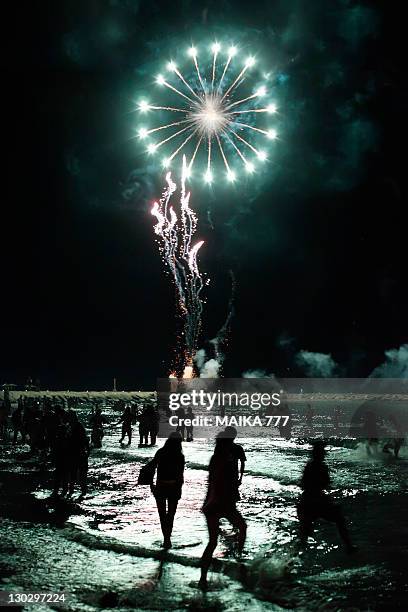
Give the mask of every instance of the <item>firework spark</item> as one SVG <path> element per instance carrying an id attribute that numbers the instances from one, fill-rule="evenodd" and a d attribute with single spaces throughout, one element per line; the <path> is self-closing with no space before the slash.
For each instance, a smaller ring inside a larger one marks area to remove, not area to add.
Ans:
<path id="1" fill-rule="evenodd" d="M 183 74 L 174 61 L 167 63 L 167 75 L 159 74 L 156 79 L 156 84 L 165 89 L 169 97 L 168 103 L 156 105 L 142 99 L 138 106 L 140 113 L 152 116 L 151 111 L 158 111 L 166 116 L 167 120 L 151 128 L 139 127 L 138 135 L 141 140 L 155 138 L 147 146 L 148 155 L 154 155 L 160 150 L 169 150 L 167 156 L 162 159 L 163 167 L 168 168 L 179 154 L 186 155 L 187 163 L 184 178 L 191 178 L 193 166 L 202 167 L 199 173 L 207 184 L 220 174 L 216 160 L 221 161 L 228 180 L 232 182 L 241 173 L 236 161 L 251 175 L 256 169 L 257 163 L 267 160 L 267 153 L 259 145 L 260 137 L 273 142 L 278 136 L 277 130 L 268 124 L 260 127 L 256 124 L 258 117 L 272 116 L 277 113 L 276 103 L 270 101 L 264 105 L 259 104 L 268 94 L 266 87 L 256 82 L 251 72 L 257 60 L 251 56 L 242 61 L 236 47 L 232 45 L 226 49 L 218 42 L 214 42 L 209 51 L 201 51 L 199 64 L 199 50 L 193 46 L 188 50 L 189 59 Z M 157 138 L 163 131 L 164 137 Z M 172 114 L 173 121 L 167 117 Z"/>

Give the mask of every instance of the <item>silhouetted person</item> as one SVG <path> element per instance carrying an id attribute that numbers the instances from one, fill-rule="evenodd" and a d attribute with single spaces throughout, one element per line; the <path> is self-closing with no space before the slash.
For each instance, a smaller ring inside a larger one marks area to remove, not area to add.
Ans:
<path id="1" fill-rule="evenodd" d="M 148 441 L 148 436 L 150 436 L 150 445 L 152 446 L 156 445 L 156 441 L 159 428 L 159 420 L 160 418 L 158 413 L 152 405 L 148 405 L 145 410 L 143 414 L 145 421 L 145 425 L 147 429 L 146 441 Z"/>
<path id="2" fill-rule="evenodd" d="M 186 441 L 189 442 L 193 441 L 193 426 L 193 424 L 186 425 Z M 185 418 L 191 421 L 194 419 L 194 414 L 193 414 L 191 406 L 187 409 L 186 413 Z"/>
<path id="3" fill-rule="evenodd" d="M 65 411 L 61 407 L 57 406 L 55 411 L 58 419 L 58 424 L 56 428 L 56 435 L 53 442 L 52 455 L 55 467 L 54 476 L 53 496 L 57 497 L 60 489 L 62 489 L 61 493 L 63 496 L 67 494 L 70 478 L 70 429 Z"/>
<path id="4" fill-rule="evenodd" d="M 226 426 L 222 437 L 232 440 L 231 445 L 230 451 L 234 461 L 234 477 L 237 481 L 238 487 L 241 485 L 246 461 L 246 456 L 243 448 L 240 444 L 236 444 L 234 441 L 237 436 L 237 431 L 235 427 L 231 426 Z M 238 499 L 240 498 L 238 491 Z"/>
<path id="5" fill-rule="evenodd" d="M 84 427 L 79 421 L 76 413 L 72 411 L 69 414 L 69 424 L 70 426 L 68 443 L 69 447 L 68 466 L 69 472 L 69 494 L 73 495 L 75 484 L 78 483 L 81 489 L 81 494 L 85 495 L 87 491 L 87 478 L 89 450 L 89 440 Z"/>
<path id="6" fill-rule="evenodd" d="M 156 484 L 150 487 L 155 497 L 162 531 L 164 540 L 163 547 L 167 549 L 171 547 L 171 537 L 175 515 L 179 499 L 180 499 L 184 480 L 184 472 L 185 460 L 182 451 L 182 440 L 179 432 L 174 432 L 170 434 L 163 447 L 156 452 L 154 459 L 157 465 L 157 473 Z"/>
<path id="7" fill-rule="evenodd" d="M 132 444 L 131 443 L 132 435 L 132 416 L 130 407 L 126 406 L 118 423 L 122 423 L 122 429 L 121 438 L 119 442 L 121 445 L 126 435 L 128 438 L 128 445 Z"/>
<path id="8" fill-rule="evenodd" d="M 45 452 L 51 447 L 53 434 L 55 436 L 55 425 L 54 421 L 55 415 L 50 405 L 47 401 L 44 405 L 42 420 L 43 440 L 43 448 Z"/>
<path id="9" fill-rule="evenodd" d="M 91 432 L 91 441 L 94 448 L 102 448 L 102 440 L 104 436 L 104 432 L 103 427 L 106 422 L 106 420 L 102 414 L 101 408 L 97 407 L 93 413 L 90 418 Z"/>
<path id="10" fill-rule="evenodd" d="M 357 549 L 352 545 L 341 507 L 334 503 L 330 497 L 326 492 L 330 487 L 330 479 L 328 467 L 324 461 L 325 453 L 325 446 L 323 441 L 316 441 L 313 445 L 311 460 L 306 464 L 300 484 L 303 491 L 297 507 L 298 516 L 300 523 L 300 538 L 303 545 L 307 544 L 307 539 L 313 531 L 315 521 L 320 518 L 336 523 L 340 535 L 349 553 Z"/>
<path id="11" fill-rule="evenodd" d="M 333 423 L 334 433 L 337 437 L 340 433 L 340 421 L 341 411 L 339 407 L 338 406 L 334 409 L 333 418 Z"/>
<path id="12" fill-rule="evenodd" d="M 398 458 L 399 452 L 402 445 L 404 444 L 405 438 L 403 434 L 402 428 L 396 417 L 392 415 L 389 419 L 394 427 L 396 431 L 396 436 L 386 443 L 383 448 L 383 452 L 388 453 L 393 450 L 395 458 Z"/>
<path id="13" fill-rule="evenodd" d="M 241 456 L 241 460 L 244 464 L 241 451 L 237 451 L 237 447 L 242 449 L 243 457 L 245 457 L 242 447 L 233 443 L 236 433 L 235 428 L 229 427 L 217 435 L 215 449 L 209 465 L 208 490 L 202 510 L 206 518 L 209 535 L 209 541 L 201 558 L 201 575 L 199 583 L 200 588 L 207 589 L 207 575 L 212 559 L 213 554 L 218 542 L 218 538 L 220 519 L 225 517 L 238 531 L 238 551 L 242 552 L 245 543 L 247 526 L 245 521 L 235 505 L 240 497 L 238 489 L 243 475 L 238 476 L 238 457 Z"/>
<path id="14" fill-rule="evenodd" d="M 23 419 L 23 410 L 21 406 L 18 406 L 16 410 L 12 413 L 11 418 L 12 425 L 13 431 L 13 445 L 17 444 L 18 434 L 20 433 L 21 437 L 21 441 L 24 445 L 25 441 L 26 435 Z"/>
<path id="15" fill-rule="evenodd" d="M 363 423 L 362 428 L 362 434 L 366 439 L 366 446 L 367 454 L 371 455 L 376 453 L 379 439 L 379 434 L 377 420 L 377 414 L 371 411 L 367 411 L 363 414 L 362 419 Z"/>
<path id="16" fill-rule="evenodd" d="M 150 418 L 149 414 L 148 407 L 143 409 L 143 410 L 140 416 L 136 418 L 139 420 L 139 447 L 148 445 L 149 438 Z"/>
<path id="17" fill-rule="evenodd" d="M 314 429 L 313 422 L 313 418 L 315 415 L 315 413 L 312 408 L 310 404 L 308 404 L 308 407 L 306 413 L 306 429 L 309 435 L 313 433 Z"/>
<path id="18" fill-rule="evenodd" d="M 281 418 L 278 423 L 279 435 L 284 438 L 288 440 L 291 438 L 292 432 L 292 426 L 293 424 L 291 412 L 287 404 L 283 404 L 279 411 L 281 416 L 288 417 L 288 419 Z"/>
<path id="19" fill-rule="evenodd" d="M 45 446 L 45 432 L 44 415 L 43 410 L 38 405 L 35 410 L 32 410 L 28 427 L 30 439 L 30 444 L 31 452 L 34 452 L 43 450 Z"/>
<path id="20" fill-rule="evenodd" d="M 180 433 L 182 439 L 184 442 L 185 436 L 185 425 L 184 421 L 185 417 L 185 411 L 183 407 L 179 407 L 175 412 L 175 414 L 178 418 L 178 425 L 176 431 Z"/>
<path id="21" fill-rule="evenodd" d="M 7 406 L 4 402 L 0 402 L 0 436 L 4 439 L 6 438 L 7 430 L 7 424 L 9 412 L 9 408 Z"/>
<path id="22" fill-rule="evenodd" d="M 8 415 L 11 409 L 10 391 L 7 385 L 4 387 L 3 398 L 3 404 L 7 412 Z"/>

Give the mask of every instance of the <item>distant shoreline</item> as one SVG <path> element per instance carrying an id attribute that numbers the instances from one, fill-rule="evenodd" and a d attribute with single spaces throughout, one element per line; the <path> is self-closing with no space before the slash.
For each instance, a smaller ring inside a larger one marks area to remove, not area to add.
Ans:
<path id="1" fill-rule="evenodd" d="M 42 398 L 44 397 L 60 399 L 65 399 L 74 398 L 94 400 L 115 400 L 150 399 L 156 399 L 156 391 L 70 391 L 68 390 L 64 391 L 40 390 L 36 391 L 32 390 L 28 391 L 10 390 L 9 395 L 11 402 L 16 402 L 20 396 L 27 398 Z M 1 396 L 4 397 L 4 391 L 2 391 Z"/>

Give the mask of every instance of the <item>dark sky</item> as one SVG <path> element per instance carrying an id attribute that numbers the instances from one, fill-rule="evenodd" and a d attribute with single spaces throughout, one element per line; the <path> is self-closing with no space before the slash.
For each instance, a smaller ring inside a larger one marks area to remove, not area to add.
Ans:
<path id="1" fill-rule="evenodd" d="M 301 349 L 331 354 L 344 375 L 364 376 L 383 361 L 385 349 L 396 348 L 408 341 L 407 256 L 407 100 L 405 22 L 392 3 L 277 1 L 238 2 L 224 1 L 62 0 L 18 3 L 3 14 L 3 128 L 2 235 L 3 269 L 0 379 L 21 383 L 30 375 L 41 379 L 44 388 L 109 388 L 115 375 L 121 388 L 151 387 L 156 377 L 167 373 L 174 344 L 174 294 L 154 244 L 149 204 L 161 192 L 161 183 L 129 136 L 135 120 L 130 111 L 160 56 L 167 60 L 174 46 L 227 34 L 259 48 L 264 61 L 277 69 L 283 106 L 281 150 L 271 170 L 251 187 L 207 194 L 199 188 L 194 195 L 200 221 L 199 233 L 207 240 L 200 267 L 210 276 L 201 343 L 211 339 L 225 320 L 230 292 L 229 269 L 234 271 L 237 283 L 235 311 L 224 374 L 238 376 L 247 368 L 261 368 L 279 375 L 298 375 L 295 354 Z"/>

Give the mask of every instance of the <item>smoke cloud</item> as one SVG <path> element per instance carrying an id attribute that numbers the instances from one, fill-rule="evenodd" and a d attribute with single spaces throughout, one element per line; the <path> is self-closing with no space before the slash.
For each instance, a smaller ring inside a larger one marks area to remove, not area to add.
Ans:
<path id="1" fill-rule="evenodd" d="M 199 349 L 195 354 L 194 360 L 195 360 L 198 369 L 201 371 L 205 363 L 206 359 L 206 353 L 204 349 Z"/>
<path id="2" fill-rule="evenodd" d="M 397 349 L 390 349 L 385 352 L 385 362 L 373 370 L 370 376 L 377 378 L 408 378 L 408 344 L 404 344 Z"/>
<path id="3" fill-rule="evenodd" d="M 206 361 L 200 371 L 200 378 L 218 378 L 220 369 L 222 364 L 216 359 L 212 358 Z"/>
<path id="4" fill-rule="evenodd" d="M 259 369 L 253 369 L 249 370 L 246 370 L 242 375 L 243 378 L 275 378 L 275 377 L 273 373 L 268 374 L 265 370 Z"/>
<path id="5" fill-rule="evenodd" d="M 199 349 L 195 355 L 194 360 L 199 371 L 200 378 L 218 378 L 219 376 L 223 360 L 222 354 L 219 358 L 214 358 L 214 357 L 207 359 L 207 355 L 205 349 Z"/>
<path id="6" fill-rule="evenodd" d="M 329 377 L 334 376 L 338 366 L 330 354 L 327 354 L 315 352 L 311 352 L 306 350 L 302 350 L 296 355 L 295 360 L 296 364 L 304 371 L 307 376 L 314 377 Z"/>

